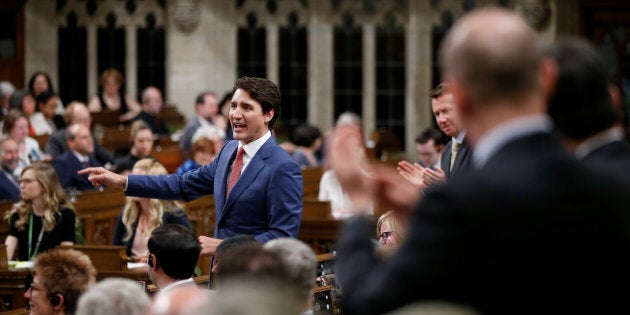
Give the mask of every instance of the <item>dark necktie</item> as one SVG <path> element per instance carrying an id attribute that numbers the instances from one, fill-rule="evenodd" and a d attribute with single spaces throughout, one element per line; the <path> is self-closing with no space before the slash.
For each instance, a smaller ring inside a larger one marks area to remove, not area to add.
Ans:
<path id="1" fill-rule="evenodd" d="M 241 147 L 238 151 L 229 179 L 227 188 L 226 197 L 228 196 L 232 188 L 238 179 L 241 173 L 243 165 L 243 158 L 244 152 L 245 152 L 243 147 Z"/>

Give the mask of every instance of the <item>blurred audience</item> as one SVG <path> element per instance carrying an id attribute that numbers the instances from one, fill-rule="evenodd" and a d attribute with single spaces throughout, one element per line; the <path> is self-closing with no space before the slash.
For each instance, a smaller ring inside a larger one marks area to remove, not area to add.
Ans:
<path id="1" fill-rule="evenodd" d="M 89 112 L 99 112 L 103 110 L 117 111 L 120 115 L 118 119 L 122 122 L 130 120 L 137 116 L 141 110 L 140 105 L 133 99 L 124 93 L 122 87 L 124 82 L 122 75 L 116 68 L 108 68 L 101 74 L 99 82 L 101 86 L 101 92 L 90 99 L 88 106 Z"/>
<path id="2" fill-rule="evenodd" d="M 135 121 L 131 126 L 130 136 L 131 148 L 127 154 L 114 160 L 115 168 L 115 172 L 119 174 L 128 174 L 132 169 L 136 162 L 142 159 L 150 157 L 153 150 L 154 138 L 154 134 L 149 126 L 143 121 Z"/>
<path id="3" fill-rule="evenodd" d="M 137 281 L 132 280 L 125 278 L 106 278 L 90 288 L 80 296 L 76 310 L 76 315 L 142 315 L 146 314 L 151 301 Z"/>
<path id="4" fill-rule="evenodd" d="M 211 162 L 216 156 L 218 152 L 216 151 L 214 142 L 208 139 L 209 138 L 202 137 L 194 143 L 190 149 L 189 156 L 190 156 L 182 165 L 178 167 L 177 174 L 181 175 L 187 172 L 198 168 Z"/>

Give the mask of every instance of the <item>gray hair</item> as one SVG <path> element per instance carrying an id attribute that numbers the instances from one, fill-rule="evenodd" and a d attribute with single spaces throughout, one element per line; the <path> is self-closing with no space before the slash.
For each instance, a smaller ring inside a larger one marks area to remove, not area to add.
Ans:
<path id="1" fill-rule="evenodd" d="M 298 296 L 302 298 L 307 299 L 311 294 L 312 288 L 315 282 L 317 263 L 316 255 L 310 247 L 303 242 L 299 240 L 291 238 L 280 238 L 269 241 L 262 246 L 264 250 L 277 253 L 285 263 L 287 270 L 287 275 L 297 287 L 299 289 Z"/>
<path id="2" fill-rule="evenodd" d="M 98 283 L 86 291 L 79 299 L 76 314 L 79 315 L 143 315 L 150 303 L 150 299 L 137 282 L 132 280 L 121 278 L 108 278 Z"/>

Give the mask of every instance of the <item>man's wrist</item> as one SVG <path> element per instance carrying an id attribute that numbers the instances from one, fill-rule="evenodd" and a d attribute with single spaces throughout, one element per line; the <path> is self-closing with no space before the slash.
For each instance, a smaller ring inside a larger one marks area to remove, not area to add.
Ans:
<path id="1" fill-rule="evenodd" d="M 124 192 L 126 192 L 128 188 L 128 182 L 129 184 L 128 176 L 124 175 L 126 176 L 123 176 L 124 183 L 123 183 L 122 187 Z"/>

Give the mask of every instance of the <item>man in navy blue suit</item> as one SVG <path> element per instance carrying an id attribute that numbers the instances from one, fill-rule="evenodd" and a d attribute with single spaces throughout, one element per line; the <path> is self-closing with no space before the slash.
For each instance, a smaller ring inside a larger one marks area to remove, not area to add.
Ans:
<path id="1" fill-rule="evenodd" d="M 19 201 L 20 190 L 19 187 L 19 178 L 14 174 L 14 170 L 16 169 L 19 159 L 18 145 L 16 141 L 9 137 L 5 137 L 0 143 L 1 152 L 0 153 L 0 160 L 2 168 L 0 176 L 0 200 L 10 200 L 15 202 Z"/>
<path id="2" fill-rule="evenodd" d="M 235 82 L 229 115 L 235 141 L 228 142 L 211 163 L 182 175 L 175 174 L 159 176 L 135 175 L 122 176 L 108 171 L 103 168 L 89 168 L 78 172 L 82 174 L 90 174 L 89 179 L 95 185 L 104 185 L 125 189 L 126 195 L 162 199 L 192 200 L 208 194 L 214 194 L 216 210 L 216 219 L 214 237 L 199 236 L 203 255 L 212 255 L 223 239 L 239 234 L 252 235 L 261 243 L 280 237 L 290 237 L 297 238 L 302 214 L 302 184 L 301 170 L 288 153 L 278 146 L 271 132 L 281 110 L 281 99 L 277 86 L 267 79 L 243 77 Z M 230 182 L 234 182 L 230 191 L 228 187 Z M 239 168 L 240 172 L 232 171 Z"/>
<path id="3" fill-rule="evenodd" d="M 353 202 L 355 214 L 366 213 L 374 197 L 408 219 L 407 237 L 392 256 L 382 260 L 376 255 L 373 245 L 374 230 L 369 218 L 358 216 L 347 220 L 337 244 L 336 277 L 343 290 L 344 314 L 382 314 L 415 302 L 443 301 L 472 307 L 479 314 L 544 314 L 628 313 L 627 292 L 617 289 L 630 281 L 630 219 L 628 190 L 613 178 L 588 169 L 566 153 L 552 133 L 552 124 L 546 113 L 546 100 L 553 88 L 557 66 L 552 60 L 540 58 L 537 33 L 516 13 L 502 9 L 485 8 L 466 15 L 454 25 L 442 44 L 440 56 L 443 77 L 448 83 L 474 152 L 472 158 L 473 168 L 426 192 L 418 204 L 418 189 L 405 189 L 398 174 L 393 170 L 376 166 L 370 169 L 369 176 L 351 157 L 360 136 L 357 130 L 336 129 L 329 143 L 328 161 Z"/>
<path id="4" fill-rule="evenodd" d="M 94 189 L 86 175 L 80 175 L 76 173 L 82 169 L 88 167 L 96 167 L 102 165 L 94 158 L 94 144 L 93 139 L 89 130 L 84 124 L 75 124 L 66 128 L 66 140 L 69 150 L 56 157 L 52 163 L 58 175 L 62 187 L 66 190 L 75 190 L 80 191 Z"/>

